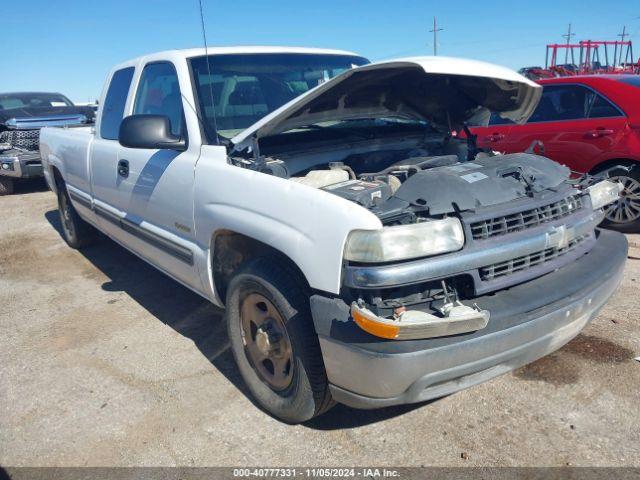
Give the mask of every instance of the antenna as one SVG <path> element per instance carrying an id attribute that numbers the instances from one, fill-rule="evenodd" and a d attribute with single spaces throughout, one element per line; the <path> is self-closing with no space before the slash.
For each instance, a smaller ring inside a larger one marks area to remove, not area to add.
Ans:
<path id="1" fill-rule="evenodd" d="M 213 89 L 212 85 L 213 79 L 211 72 L 211 68 L 210 59 L 208 52 L 206 33 L 203 10 L 202 0 L 199 0 L 199 6 L 201 21 L 201 25 L 203 37 L 205 56 L 207 67 L 207 71 L 209 78 L 209 91 L 210 95 L 212 112 L 213 116 L 213 121 L 215 132 L 216 145 L 220 145 L 220 139 L 218 133 L 216 114 L 215 109 L 215 105 L 213 93 Z"/>
<path id="2" fill-rule="evenodd" d="M 435 16 L 434 15 L 433 25 L 433 29 L 428 31 L 433 33 L 433 52 L 434 56 L 437 56 L 437 32 L 441 31 L 444 29 L 442 28 L 438 28 L 437 25 L 437 20 Z"/>

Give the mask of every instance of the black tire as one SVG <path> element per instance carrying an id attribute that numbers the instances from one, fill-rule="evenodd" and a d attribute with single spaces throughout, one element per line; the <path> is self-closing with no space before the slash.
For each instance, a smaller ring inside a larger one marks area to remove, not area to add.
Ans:
<path id="1" fill-rule="evenodd" d="M 3 176 L 0 176 L 0 196 L 11 195 L 14 191 L 14 179 Z"/>
<path id="2" fill-rule="evenodd" d="M 63 184 L 59 184 L 57 196 L 58 198 L 58 208 L 64 239 L 71 248 L 80 249 L 88 246 L 94 243 L 97 238 L 97 231 L 80 217 L 71 202 L 67 190 Z"/>
<path id="3" fill-rule="evenodd" d="M 225 318 L 232 350 L 240 372 L 249 390 L 260 405 L 270 414 L 288 423 L 301 423 L 325 412 L 335 404 L 329 392 L 328 383 L 318 339 L 311 316 L 309 305 L 309 290 L 304 281 L 297 272 L 283 261 L 265 257 L 260 257 L 248 261 L 240 267 L 236 275 L 232 278 L 227 291 Z M 251 362 L 250 357 L 243 341 L 241 306 L 249 295 L 261 296 L 270 302 L 280 315 L 283 321 L 291 348 L 291 382 L 284 390 L 275 390 L 260 376 L 259 372 Z"/>
<path id="4" fill-rule="evenodd" d="M 624 233 L 636 233 L 640 232 L 640 200 L 635 199 L 640 193 L 640 166 L 634 166 L 629 172 L 626 168 L 619 168 L 615 167 L 609 170 L 609 178 L 612 180 L 620 180 L 625 185 L 625 189 L 622 193 L 621 200 L 609 209 L 604 209 L 607 216 L 601 225 L 606 228 L 618 231 Z M 632 195 L 634 197 L 633 204 L 630 204 Z M 625 210 L 625 201 L 627 203 Z"/>

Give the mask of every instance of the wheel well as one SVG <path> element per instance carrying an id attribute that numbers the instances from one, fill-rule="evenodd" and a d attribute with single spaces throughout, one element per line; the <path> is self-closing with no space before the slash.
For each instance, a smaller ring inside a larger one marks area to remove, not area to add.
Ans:
<path id="1" fill-rule="evenodd" d="M 60 172 L 57 167 L 53 166 L 52 167 L 52 171 L 54 179 L 55 184 L 58 189 L 60 189 L 64 188 L 64 180 Z"/>
<path id="2" fill-rule="evenodd" d="M 237 269 L 246 261 L 259 256 L 269 257 L 274 261 L 281 262 L 287 265 L 308 285 L 305 276 L 295 262 L 282 252 L 254 238 L 229 230 L 217 231 L 212 241 L 213 254 L 212 259 L 212 272 L 214 287 L 219 299 L 224 303 L 226 300 L 227 288 Z"/>
<path id="3" fill-rule="evenodd" d="M 640 162 L 635 160 L 625 159 L 612 159 L 598 164 L 592 168 L 589 172 L 589 174 L 595 174 L 613 167 L 617 165 L 640 165 Z"/>

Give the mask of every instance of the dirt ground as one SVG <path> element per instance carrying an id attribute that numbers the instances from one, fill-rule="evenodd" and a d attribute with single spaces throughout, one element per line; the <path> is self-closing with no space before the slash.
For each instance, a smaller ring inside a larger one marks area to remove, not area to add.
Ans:
<path id="1" fill-rule="evenodd" d="M 594 322 L 565 348 L 533 364 L 479 386 L 430 403 L 373 411 L 359 411 L 341 406 L 305 425 L 291 426 L 276 421 L 251 403 L 233 362 L 219 310 L 107 239 L 81 253 L 68 248 L 60 236 L 55 198 L 40 182 L 22 185 L 16 195 L 0 199 L 0 466 L 235 466 L 240 465 L 269 466 L 421 466 L 640 465 L 640 363 L 633 358 L 640 356 L 640 240 L 635 235 L 622 286 Z"/>

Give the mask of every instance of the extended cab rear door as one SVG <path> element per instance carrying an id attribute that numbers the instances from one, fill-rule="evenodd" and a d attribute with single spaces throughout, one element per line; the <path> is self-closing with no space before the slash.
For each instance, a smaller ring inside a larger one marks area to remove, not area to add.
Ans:
<path id="1" fill-rule="evenodd" d="M 120 146 L 118 140 L 119 128 L 123 118 L 127 100 L 135 72 L 135 66 L 128 66 L 115 71 L 110 79 L 108 87 L 103 99 L 96 128 L 96 133 L 90 154 L 90 163 L 92 194 L 98 205 L 102 203 L 108 207 L 117 204 L 117 190 L 113 188 L 114 179 L 116 172 L 114 168 L 117 164 Z M 101 217 L 100 224 L 109 234 L 113 226 L 109 223 L 104 221 L 105 212 L 98 207 L 95 212 Z"/>

